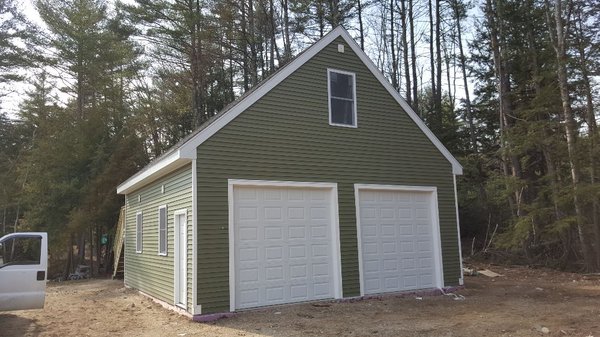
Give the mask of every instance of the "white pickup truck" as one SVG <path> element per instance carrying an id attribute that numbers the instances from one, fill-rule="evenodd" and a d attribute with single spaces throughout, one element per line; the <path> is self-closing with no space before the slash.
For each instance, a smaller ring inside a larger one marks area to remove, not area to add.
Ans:
<path id="1" fill-rule="evenodd" d="M 48 258 L 48 242 L 47 233 L 36 232 L 28 233 L 14 233 L 3 236 L 0 240 L 0 311 L 44 308 Z"/>

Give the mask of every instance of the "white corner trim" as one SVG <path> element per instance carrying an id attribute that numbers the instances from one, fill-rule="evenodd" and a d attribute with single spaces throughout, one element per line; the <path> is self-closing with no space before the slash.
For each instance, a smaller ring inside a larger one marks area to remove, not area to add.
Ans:
<path id="1" fill-rule="evenodd" d="M 357 234 L 357 248 L 359 268 L 359 284 L 360 296 L 363 297 L 364 295 L 364 278 L 363 271 L 362 246 L 362 238 L 361 240 L 362 235 L 360 223 L 360 214 L 359 191 L 359 184 L 355 184 L 354 187 L 355 209 L 356 224 Z"/>
<path id="2" fill-rule="evenodd" d="M 134 191 L 138 188 L 167 174 L 189 163 L 191 159 L 182 157 L 179 150 L 178 150 L 152 164 L 146 169 L 131 177 L 117 187 L 117 194 L 128 194 Z"/>
<path id="3" fill-rule="evenodd" d="M 197 235 L 198 231 L 197 226 L 198 222 L 197 205 L 197 160 L 193 158 L 192 163 L 192 232 L 192 303 L 192 315 L 201 315 L 201 305 L 197 303 L 198 299 L 197 270 L 197 256 L 198 252 L 197 243 Z"/>
<path id="4" fill-rule="evenodd" d="M 439 214 L 438 196 L 437 189 L 432 192 L 432 197 L 431 210 L 433 217 L 433 236 L 434 246 L 436 250 L 434 253 L 435 255 L 435 268 L 439 273 L 436 278 L 438 288 L 441 289 L 445 286 L 444 275 L 444 270 L 443 257 L 441 243 L 441 230 Z"/>
<path id="5" fill-rule="evenodd" d="M 464 285 L 464 274 L 463 265 L 462 246 L 460 226 L 458 205 L 457 188 L 456 175 L 453 175 L 454 190 L 455 206 L 456 218 L 457 232 L 457 236 L 459 252 L 459 256 L 460 264 L 459 263 L 460 270 L 460 274 L 459 285 Z"/>
<path id="6" fill-rule="evenodd" d="M 441 237 L 439 217 L 438 202 L 437 187 L 433 186 L 418 186 L 396 185 L 361 184 L 354 184 L 355 194 L 355 205 L 357 233 L 357 237 L 359 264 L 359 272 L 360 294 L 364 297 L 364 285 L 363 268 L 361 238 L 360 209 L 360 190 L 379 190 L 402 191 L 410 191 L 430 193 L 431 203 L 431 216 L 433 228 L 434 263 L 434 270 L 436 271 L 435 280 L 436 287 L 441 289 L 444 285 L 443 268 L 441 245 Z"/>
<path id="7" fill-rule="evenodd" d="M 339 212 L 338 193 L 337 182 L 330 187 L 331 203 L 331 218 L 333 222 L 332 229 L 331 227 L 333 244 L 331 244 L 333 265 L 333 290 L 334 298 L 339 299 L 343 299 L 343 281 L 341 267 L 341 248 L 339 222 Z"/>
<path id="8" fill-rule="evenodd" d="M 234 185 L 230 179 L 228 185 L 228 224 L 229 266 L 229 284 L 230 306 L 230 312 L 234 312 L 235 310 L 235 255 L 234 257 L 235 252 L 234 241 L 235 243 L 234 230 L 234 194 L 233 187 Z"/>
<path id="9" fill-rule="evenodd" d="M 295 187 L 316 188 L 329 189 L 330 193 L 332 228 L 332 240 L 334 241 L 332 245 L 333 283 L 333 295 L 335 299 L 339 299 L 343 298 L 343 292 L 341 270 L 341 257 L 339 227 L 338 192 L 337 183 L 319 182 L 278 181 L 258 180 L 232 179 L 228 179 L 228 215 L 229 219 L 228 223 L 229 251 L 229 279 L 230 311 L 235 312 L 235 259 L 234 212 L 235 208 L 234 201 L 234 186 L 247 186 L 288 187 Z"/>

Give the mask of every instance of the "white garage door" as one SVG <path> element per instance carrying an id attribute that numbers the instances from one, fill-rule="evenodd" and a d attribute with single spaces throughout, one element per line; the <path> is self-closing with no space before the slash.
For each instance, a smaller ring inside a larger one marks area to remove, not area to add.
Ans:
<path id="1" fill-rule="evenodd" d="M 374 294 L 437 287 L 437 271 L 435 266 L 436 242 L 434 238 L 434 222 L 432 218 L 432 193 L 408 191 L 359 189 L 359 201 L 361 252 L 362 285 L 364 294 Z"/>
<path id="2" fill-rule="evenodd" d="M 234 186 L 234 257 L 235 279 L 235 309 L 239 309 L 328 298 L 334 298 L 333 283 L 332 233 L 331 204 L 331 190 L 314 188 Z"/>

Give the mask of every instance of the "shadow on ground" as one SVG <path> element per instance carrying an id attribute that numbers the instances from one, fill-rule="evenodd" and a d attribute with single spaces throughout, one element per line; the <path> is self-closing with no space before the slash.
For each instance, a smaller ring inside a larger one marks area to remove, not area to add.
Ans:
<path id="1" fill-rule="evenodd" d="M 26 318 L 13 314 L 0 314 L 0 337 L 8 337 L 37 336 L 41 333 L 38 325 L 35 319 Z"/>

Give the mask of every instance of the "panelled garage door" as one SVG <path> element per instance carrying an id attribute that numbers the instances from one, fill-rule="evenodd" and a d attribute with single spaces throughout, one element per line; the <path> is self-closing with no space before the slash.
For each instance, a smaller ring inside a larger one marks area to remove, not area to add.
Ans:
<path id="1" fill-rule="evenodd" d="M 437 242 L 434 231 L 437 231 L 432 213 L 432 199 L 433 193 L 412 191 L 392 190 L 358 189 L 360 221 L 359 225 L 361 264 L 361 279 L 363 294 L 372 294 L 438 287 L 438 279 L 440 271 L 436 267 Z"/>
<path id="2" fill-rule="evenodd" d="M 240 309 L 279 304 L 330 298 L 334 297 L 333 275 L 334 271 L 332 236 L 332 220 L 331 189 L 293 187 L 233 186 L 233 213 L 235 293 L 234 309 Z"/>

